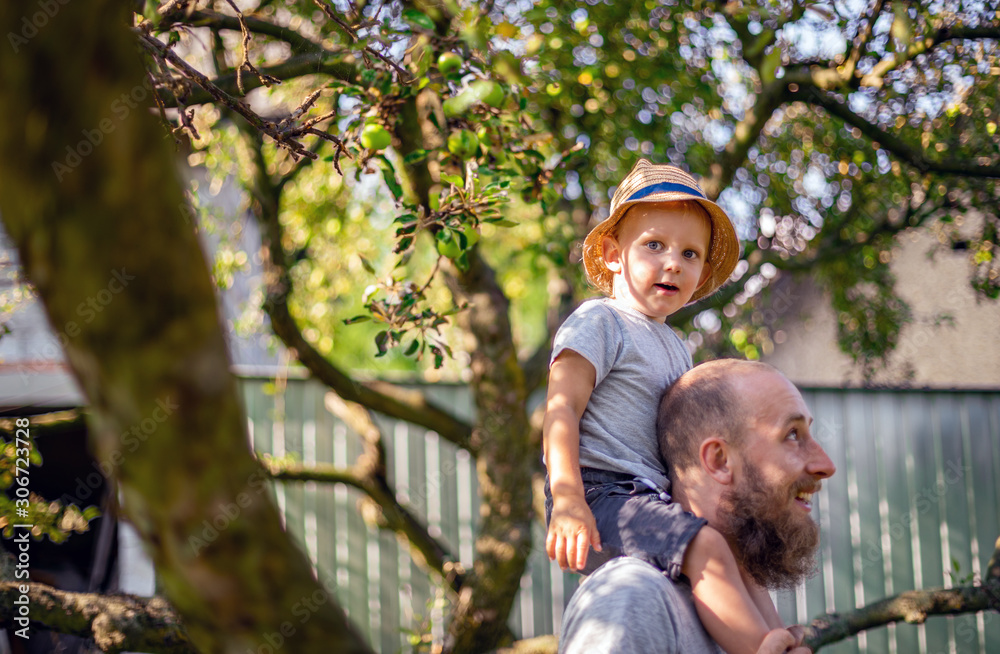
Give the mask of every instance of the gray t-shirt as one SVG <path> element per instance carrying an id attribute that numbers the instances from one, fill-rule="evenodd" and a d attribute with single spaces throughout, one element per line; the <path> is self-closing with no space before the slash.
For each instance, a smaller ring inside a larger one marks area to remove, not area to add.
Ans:
<path id="1" fill-rule="evenodd" d="M 690 586 L 682 582 L 673 582 L 652 565 L 631 557 L 621 557 L 608 562 L 587 578 L 575 592 L 564 615 L 559 647 L 559 654 L 725 654 L 703 628 L 692 601 Z"/>
<path id="2" fill-rule="evenodd" d="M 565 349 L 573 350 L 588 360 L 596 370 L 595 386 L 580 423 L 580 466 L 624 473 L 649 480 L 663 488 L 669 488 L 656 437 L 656 421 L 661 395 L 670 384 L 692 366 L 690 354 L 684 344 L 669 325 L 655 320 L 610 298 L 585 301 L 565 321 L 556 334 L 550 364 Z"/>

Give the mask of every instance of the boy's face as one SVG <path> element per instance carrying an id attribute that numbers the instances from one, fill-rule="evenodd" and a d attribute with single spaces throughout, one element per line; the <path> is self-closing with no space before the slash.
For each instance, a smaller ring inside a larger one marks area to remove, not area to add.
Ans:
<path id="1" fill-rule="evenodd" d="M 603 257 L 608 269 L 614 273 L 614 296 L 652 319 L 662 321 L 688 303 L 694 293 L 710 276 L 711 268 L 707 263 L 712 228 L 706 218 L 694 209 L 678 203 L 653 204 L 644 203 L 633 206 L 622 220 L 617 238 L 605 237 L 603 243 Z"/>

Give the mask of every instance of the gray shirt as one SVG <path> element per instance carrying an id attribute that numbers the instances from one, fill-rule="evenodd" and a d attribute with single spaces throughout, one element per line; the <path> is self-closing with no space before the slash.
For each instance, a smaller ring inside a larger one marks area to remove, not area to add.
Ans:
<path id="1" fill-rule="evenodd" d="M 565 349 L 573 350 L 588 360 L 596 370 L 595 386 L 580 423 L 580 466 L 624 473 L 649 480 L 665 489 L 669 487 L 656 436 L 657 413 L 661 395 L 670 384 L 692 366 L 690 354 L 684 344 L 669 325 L 654 320 L 610 298 L 585 301 L 561 326 L 554 340 L 551 362 Z"/>
<path id="2" fill-rule="evenodd" d="M 690 587 L 685 583 L 672 581 L 652 565 L 631 557 L 621 557 L 608 562 L 586 579 L 575 592 L 564 615 L 559 647 L 559 654 L 725 654 L 703 629 L 693 604 Z"/>

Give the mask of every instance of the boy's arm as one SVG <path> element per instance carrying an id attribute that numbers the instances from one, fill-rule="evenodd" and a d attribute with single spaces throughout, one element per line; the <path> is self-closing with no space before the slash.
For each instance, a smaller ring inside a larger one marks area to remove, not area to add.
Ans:
<path id="1" fill-rule="evenodd" d="M 722 535 L 710 526 L 704 526 L 696 535 L 685 552 L 681 571 L 690 579 L 696 611 L 707 632 L 728 654 L 752 654 L 758 651 L 765 637 L 772 628 L 765 619 L 744 582 L 730 547 Z"/>
<path id="2" fill-rule="evenodd" d="M 582 569 L 585 564 L 590 545 L 600 551 L 600 539 L 593 516 L 585 500 L 579 460 L 579 423 L 593 390 L 596 378 L 595 368 L 586 358 L 571 350 L 563 350 L 550 367 L 545 416 L 543 424 L 543 448 L 553 502 L 553 507 L 546 539 L 546 550 L 550 559 L 557 560 L 562 568 Z"/>
<path id="3" fill-rule="evenodd" d="M 771 629 L 784 629 L 785 627 L 767 590 L 756 583 L 745 571 L 741 570 L 741 575 L 744 583 L 754 603 Z"/>

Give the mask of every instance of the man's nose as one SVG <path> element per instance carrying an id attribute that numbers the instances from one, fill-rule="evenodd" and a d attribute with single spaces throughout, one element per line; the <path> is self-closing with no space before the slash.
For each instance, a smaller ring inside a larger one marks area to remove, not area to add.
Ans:
<path id="1" fill-rule="evenodd" d="M 809 462 L 806 468 L 808 473 L 821 479 L 831 477 L 836 471 L 835 465 L 820 445 L 813 440 L 810 445 L 812 445 Z"/>

